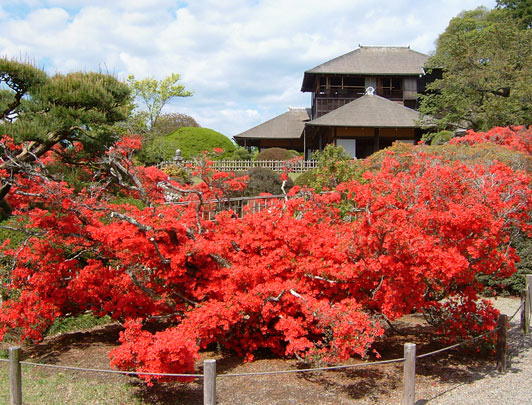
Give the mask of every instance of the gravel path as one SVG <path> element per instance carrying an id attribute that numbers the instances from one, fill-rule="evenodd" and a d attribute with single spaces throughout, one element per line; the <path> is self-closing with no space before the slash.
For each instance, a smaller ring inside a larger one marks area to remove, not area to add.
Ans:
<path id="1" fill-rule="evenodd" d="M 524 337 L 519 328 L 520 318 L 518 313 L 511 322 L 508 337 L 510 359 L 508 363 L 508 368 L 506 374 L 499 374 L 491 368 L 472 382 L 451 387 L 431 398 L 418 399 L 415 405 L 431 405 L 466 404 L 477 405 L 532 404 L 532 333 Z M 499 298 L 493 302 L 501 312 L 512 316 L 520 304 L 520 300 L 516 298 Z"/>

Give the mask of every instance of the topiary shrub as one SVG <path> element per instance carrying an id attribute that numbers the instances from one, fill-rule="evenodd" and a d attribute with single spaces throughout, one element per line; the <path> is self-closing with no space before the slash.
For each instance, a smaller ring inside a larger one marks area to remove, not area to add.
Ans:
<path id="1" fill-rule="evenodd" d="M 317 170 L 315 169 L 310 169 L 300 174 L 294 181 L 294 185 L 302 187 L 307 186 L 305 187 L 310 187 L 316 182 L 317 176 Z"/>
<path id="2" fill-rule="evenodd" d="M 254 159 L 258 161 L 263 160 L 267 160 L 282 161 L 289 160 L 298 156 L 297 152 L 281 148 L 273 147 L 275 148 L 269 148 L 264 150 L 257 154 L 256 158 Z"/>
<path id="3" fill-rule="evenodd" d="M 246 174 L 249 178 L 245 192 L 244 191 L 245 196 L 257 196 L 262 193 L 278 194 L 282 194 L 282 182 L 280 174 L 275 172 L 272 170 L 267 168 L 255 167 L 247 171 Z M 285 189 L 286 193 L 294 184 L 292 180 L 288 178 Z"/>
<path id="4" fill-rule="evenodd" d="M 154 139 L 152 148 L 159 154 L 161 159 L 165 161 L 171 160 L 175 155 L 176 149 L 180 149 L 182 157 L 186 160 L 190 159 L 199 155 L 204 151 L 211 151 L 216 148 L 221 148 L 225 152 L 218 157 L 222 158 L 231 156 L 236 147 L 231 140 L 222 134 L 211 129 L 198 127 L 183 127 L 166 136 L 158 137 Z"/>
<path id="5" fill-rule="evenodd" d="M 243 147 L 238 147 L 228 158 L 232 160 L 240 160 L 238 161 L 245 160 L 252 160 L 253 158 L 253 153 L 252 153 L 245 148 Z"/>

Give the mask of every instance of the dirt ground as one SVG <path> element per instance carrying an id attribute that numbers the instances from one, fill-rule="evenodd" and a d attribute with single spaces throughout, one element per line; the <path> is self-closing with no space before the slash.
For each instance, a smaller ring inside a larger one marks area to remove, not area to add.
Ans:
<path id="1" fill-rule="evenodd" d="M 224 374 L 231 374 L 292 369 L 307 367 L 294 360 L 285 360 L 272 357 L 265 353 L 258 355 L 255 361 L 250 363 L 232 355 L 214 352 L 203 352 L 201 360 L 215 358 L 217 362 L 217 395 L 219 404 L 366 404 L 384 404 L 399 403 L 402 395 L 403 363 L 395 363 L 335 371 L 329 371 L 259 376 L 224 377 Z M 69 333 L 48 338 L 39 345 L 23 347 L 23 359 L 27 361 L 99 369 L 109 369 L 108 353 L 117 343 L 120 326 L 115 324 L 97 328 L 86 332 Z M 493 358 L 469 354 L 458 348 L 423 359 L 418 359 L 416 365 L 416 404 L 422 405 L 445 392 L 494 372 L 495 362 Z M 115 381 L 130 384 L 135 388 L 135 394 L 142 402 L 164 404 L 203 404 L 202 382 L 156 384 L 149 388 L 137 378 L 119 375 L 82 372 L 72 372 L 83 378 L 101 382 Z M 385 335 L 375 345 L 383 360 L 403 357 L 403 344 L 408 342 L 417 344 L 417 354 L 423 354 L 443 346 L 430 342 L 428 335 L 429 328 L 421 315 L 413 314 L 393 323 L 396 330 L 388 329 Z M 197 364 L 197 372 L 202 373 L 202 360 Z M 360 364 L 362 360 L 352 359 L 349 364 Z M 54 369 L 47 369 L 49 373 L 59 372 Z M 370 357 L 369 361 L 378 360 Z"/>

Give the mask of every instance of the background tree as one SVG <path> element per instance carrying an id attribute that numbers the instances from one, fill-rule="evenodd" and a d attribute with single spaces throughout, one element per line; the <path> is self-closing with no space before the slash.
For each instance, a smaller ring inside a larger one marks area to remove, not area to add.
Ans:
<path id="1" fill-rule="evenodd" d="M 532 28 L 532 0 L 497 0 L 497 4 L 496 8 L 501 9 L 505 9 L 513 18 L 517 19 L 523 28 Z"/>
<path id="2" fill-rule="evenodd" d="M 524 29 L 506 8 L 491 10 L 481 7 L 474 10 L 463 12 L 451 20 L 445 32 L 438 37 L 436 54 L 430 58 L 425 67 L 429 70 L 442 68 L 443 72 L 442 79 L 436 80 L 427 86 L 428 94 L 421 97 L 420 111 L 436 118 L 437 125 L 442 129 L 450 129 L 458 127 L 466 127 L 478 130 L 486 130 L 495 126 L 503 126 L 519 124 L 530 124 L 532 115 L 532 30 Z"/>
<path id="3" fill-rule="evenodd" d="M 42 70 L 29 63 L 1 58 L 0 63 L 0 134 L 6 134 L 12 139 L 14 144 L 23 146 L 17 155 L 8 157 L 5 141 L 0 144 L 0 170 L 4 169 L 9 175 L 3 176 L 0 188 L 0 202 L 4 199 L 12 186 L 13 176 L 21 170 L 23 165 L 34 161 L 52 149 L 64 159 L 72 162 L 101 153 L 118 138 L 114 124 L 126 118 L 129 96 L 128 86 L 110 75 L 92 72 L 84 73 L 57 74 L 50 77 Z M 4 200 L 1 205 L 7 206 Z"/>
<path id="4" fill-rule="evenodd" d="M 153 129 L 156 134 L 162 136 L 168 135 L 177 130 L 184 127 L 201 127 L 194 118 L 188 115 L 180 113 L 168 113 L 166 114 L 161 114 L 157 121 L 155 126 Z"/>
<path id="5" fill-rule="evenodd" d="M 192 92 L 186 90 L 184 85 L 178 83 L 180 79 L 180 74 L 173 73 L 159 81 L 152 77 L 141 80 L 136 80 L 134 76 L 130 75 L 127 80 L 133 96 L 134 100 L 138 100 L 141 104 L 141 108 L 146 114 L 146 123 L 148 131 L 155 128 L 163 107 L 169 103 L 173 99 L 179 97 L 187 97 L 192 96 Z"/>

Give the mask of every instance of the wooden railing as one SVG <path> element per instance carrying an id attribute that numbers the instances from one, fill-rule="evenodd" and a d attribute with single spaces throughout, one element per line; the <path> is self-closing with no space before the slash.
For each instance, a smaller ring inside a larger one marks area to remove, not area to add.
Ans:
<path id="1" fill-rule="evenodd" d="M 201 211 L 201 217 L 209 221 L 214 219 L 217 215 L 223 211 L 233 211 L 233 215 L 241 219 L 245 215 L 259 212 L 264 210 L 270 208 L 286 198 L 289 198 L 284 195 L 267 195 L 263 196 L 241 197 L 216 200 L 211 200 L 203 202 L 203 207 Z M 169 196 L 169 203 L 181 205 L 199 204 L 199 201 L 188 201 L 176 202 Z"/>
<path id="2" fill-rule="evenodd" d="M 243 172 L 255 167 L 268 168 L 276 172 L 282 172 L 286 169 L 291 172 L 301 173 L 318 167 L 318 161 L 312 160 L 300 160 L 278 161 L 269 160 L 265 161 L 235 160 L 215 160 L 213 163 L 212 168 L 217 171 L 226 172 Z M 174 165 L 176 164 L 172 162 L 164 162 L 158 166 L 162 168 Z M 185 160 L 184 165 L 190 164 L 194 165 L 194 162 Z"/>

